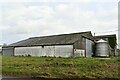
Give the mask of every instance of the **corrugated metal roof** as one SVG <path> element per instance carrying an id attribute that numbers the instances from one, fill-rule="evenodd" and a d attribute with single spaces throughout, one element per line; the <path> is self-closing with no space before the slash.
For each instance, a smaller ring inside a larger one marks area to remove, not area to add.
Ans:
<path id="1" fill-rule="evenodd" d="M 99 37 L 105 38 L 112 37 L 116 37 L 116 34 L 112 34 L 108 35 L 103 35 L 95 36 L 95 38 L 101 38 Z"/>
<path id="2" fill-rule="evenodd" d="M 32 37 L 25 40 L 20 41 L 9 45 L 10 46 L 14 46 L 12 47 L 19 46 L 30 46 L 45 45 L 55 45 L 59 44 L 57 45 L 64 44 L 72 44 L 76 41 L 79 40 L 82 36 L 86 36 L 85 37 L 93 40 L 93 37 L 90 31 L 86 32 L 82 32 L 76 33 L 66 34 L 56 35 L 48 36 L 36 37 Z"/>
<path id="3" fill-rule="evenodd" d="M 116 39 L 116 34 L 111 34 L 109 35 L 104 35 L 94 36 L 94 38 L 97 42 L 99 39 L 110 38 L 111 38 L 111 37 Z"/>
<path id="4" fill-rule="evenodd" d="M 108 41 L 108 42 L 110 46 L 110 47 L 114 49 L 115 48 L 117 43 L 116 38 L 117 40 L 116 35 L 117 34 L 112 34 L 108 35 L 102 35 L 96 36 L 94 37 L 97 42 L 100 38 L 101 39 Z"/>

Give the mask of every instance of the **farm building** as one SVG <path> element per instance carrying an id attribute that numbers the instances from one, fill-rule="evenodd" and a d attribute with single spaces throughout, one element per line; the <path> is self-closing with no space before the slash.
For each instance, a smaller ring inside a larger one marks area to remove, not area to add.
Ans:
<path id="1" fill-rule="evenodd" d="M 20 56 L 28 56 L 26 55 L 35 56 L 43 56 L 60 57 L 91 57 L 93 55 L 92 48 L 92 44 L 94 44 L 94 39 L 90 31 L 86 32 L 83 32 L 67 34 L 55 35 L 50 36 L 34 37 L 29 38 L 25 40 L 20 41 L 3 47 L 3 55 Z"/>
<path id="2" fill-rule="evenodd" d="M 95 36 L 94 38 L 96 42 L 100 40 L 101 39 L 102 39 L 108 42 L 109 48 L 110 48 L 109 51 L 109 56 L 116 56 L 117 55 L 116 51 L 117 47 L 116 48 L 117 44 L 117 41 L 116 43 L 117 37 L 116 39 L 116 34 L 111 34 L 113 35 L 105 35 Z"/>

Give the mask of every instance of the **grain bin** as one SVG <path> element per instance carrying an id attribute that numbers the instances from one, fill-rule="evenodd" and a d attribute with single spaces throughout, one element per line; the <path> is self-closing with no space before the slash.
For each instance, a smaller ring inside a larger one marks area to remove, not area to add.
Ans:
<path id="1" fill-rule="evenodd" d="M 108 42 L 102 39 L 100 39 L 100 40 L 96 42 L 96 51 L 95 56 L 104 57 L 108 57 L 110 53 L 110 50 Z"/>

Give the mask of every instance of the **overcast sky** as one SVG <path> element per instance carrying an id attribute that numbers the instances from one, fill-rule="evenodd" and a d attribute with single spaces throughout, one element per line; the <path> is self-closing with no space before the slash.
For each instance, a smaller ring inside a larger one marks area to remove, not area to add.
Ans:
<path id="1" fill-rule="evenodd" d="M 56 34 L 71 33 L 75 32 L 92 31 L 92 33 L 96 33 L 96 35 L 115 34 L 119 35 L 118 34 L 118 1 L 120 0 L 99 0 L 101 1 L 95 0 L 29 0 L 29 3 L 28 0 L 1 0 L 0 3 L 0 36 L 0 44 L 1 44 L 5 43 L 10 44 L 14 42 L 22 40 L 30 37 L 41 36 L 51 35 Z"/>

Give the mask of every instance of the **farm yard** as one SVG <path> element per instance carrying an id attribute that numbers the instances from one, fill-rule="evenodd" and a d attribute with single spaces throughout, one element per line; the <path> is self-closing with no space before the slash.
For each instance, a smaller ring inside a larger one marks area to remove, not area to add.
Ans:
<path id="1" fill-rule="evenodd" d="M 27 39 L 5 46 L 2 47 L 2 72 L 3 76 L 7 77 L 28 78 L 60 78 L 58 79 L 65 78 L 120 78 L 120 74 L 119 69 L 120 62 L 119 58 L 120 58 L 115 56 L 119 56 L 119 51 L 118 49 L 116 53 L 116 36 L 115 34 L 111 35 L 108 35 L 92 36 L 91 30 L 86 32 L 82 32 L 66 34 L 52 35 L 48 36 L 36 37 L 31 37 Z M 102 57 L 106 57 L 107 58 L 102 58 Z"/>
<path id="2" fill-rule="evenodd" d="M 2 72 L 3 76 L 10 76 L 21 77 L 38 78 L 107 78 L 120 78 L 120 74 L 119 70 L 120 60 L 117 58 L 63 58 L 45 57 L 21 57 L 7 56 L 3 56 L 2 59 Z"/>

